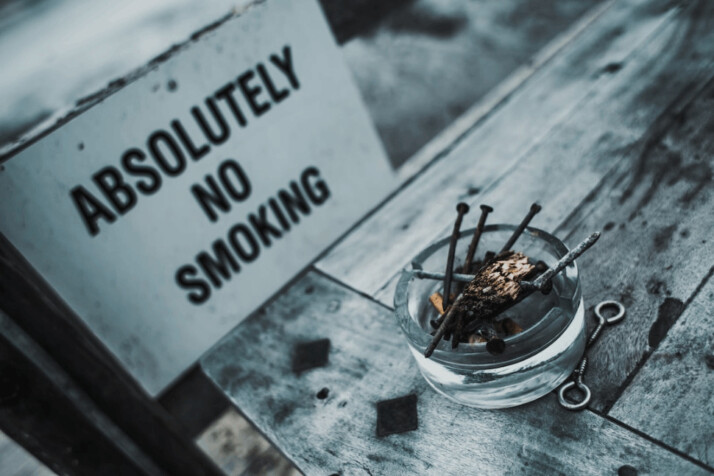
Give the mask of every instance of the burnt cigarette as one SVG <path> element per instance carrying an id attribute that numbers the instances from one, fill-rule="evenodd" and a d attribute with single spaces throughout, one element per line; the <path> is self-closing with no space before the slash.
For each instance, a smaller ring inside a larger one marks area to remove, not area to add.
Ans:
<path id="1" fill-rule="evenodd" d="M 468 338 L 468 344 L 485 343 L 486 339 L 477 334 L 470 334 Z"/>
<path id="2" fill-rule="evenodd" d="M 510 318 L 506 318 L 499 322 L 504 333 L 508 336 L 516 335 L 523 332 L 523 328 L 516 322 Z"/>
<path id="3" fill-rule="evenodd" d="M 436 292 L 429 296 L 429 300 L 432 305 L 439 314 L 442 315 L 444 314 L 443 303 L 443 298 L 441 294 L 442 293 Z"/>

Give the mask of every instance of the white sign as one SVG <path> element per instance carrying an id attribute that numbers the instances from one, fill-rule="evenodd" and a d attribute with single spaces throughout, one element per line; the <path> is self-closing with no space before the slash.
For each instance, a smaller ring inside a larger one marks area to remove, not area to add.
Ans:
<path id="1" fill-rule="evenodd" d="M 8 160 L 0 174 L 0 229 L 122 362 L 151 394 L 157 394 L 222 336 L 279 289 L 378 202 L 394 185 L 393 173 L 316 0 L 269 1 L 220 26 L 139 79 Z"/>

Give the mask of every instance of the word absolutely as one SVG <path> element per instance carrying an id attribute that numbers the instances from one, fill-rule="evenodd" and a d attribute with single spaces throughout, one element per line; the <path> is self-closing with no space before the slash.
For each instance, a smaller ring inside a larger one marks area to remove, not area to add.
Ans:
<path id="1" fill-rule="evenodd" d="M 71 189 L 70 196 L 91 237 L 100 234 L 100 222 L 112 223 L 135 207 L 141 196 L 150 196 L 159 191 L 165 179 L 178 177 L 186 171 L 190 163 L 200 160 L 210 153 L 212 147 L 224 144 L 230 137 L 236 126 L 243 128 L 248 125 L 248 110 L 254 118 L 261 116 L 289 97 L 292 91 L 299 89 L 300 83 L 295 70 L 290 46 L 285 46 L 280 54 L 272 54 L 266 64 L 260 63 L 254 68 L 243 72 L 234 80 L 222 86 L 206 98 L 202 107 L 198 105 L 191 107 L 190 114 L 201 135 L 197 137 L 191 137 L 183 123 L 178 119 L 170 120 L 170 128 L 161 128 L 150 133 L 146 141 L 146 148 L 132 147 L 122 153 L 118 165 L 105 166 L 91 176 L 92 186 L 77 185 Z"/>
<path id="2" fill-rule="evenodd" d="M 213 290 L 220 289 L 224 283 L 240 272 L 243 265 L 252 263 L 260 257 L 262 248 L 267 248 L 290 231 L 291 227 L 300 223 L 301 216 L 310 215 L 313 206 L 321 206 L 330 196 L 330 190 L 317 168 L 310 166 L 302 172 L 298 181 L 291 181 L 287 189 L 280 189 L 275 195 L 259 206 L 257 212 L 248 214 L 246 221 L 233 224 L 228 230 L 224 238 L 219 238 L 212 243 L 211 251 L 200 251 L 195 258 L 195 264 L 186 264 L 178 268 L 175 274 L 175 280 L 179 287 L 188 291 L 187 298 L 193 304 L 203 304 L 210 298 Z M 227 160 L 224 164 L 235 164 L 230 167 L 235 169 L 236 163 Z"/>

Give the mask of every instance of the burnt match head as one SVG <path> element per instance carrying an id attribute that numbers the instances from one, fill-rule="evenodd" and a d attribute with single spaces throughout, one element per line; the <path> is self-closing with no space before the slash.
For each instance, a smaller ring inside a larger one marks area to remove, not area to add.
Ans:
<path id="1" fill-rule="evenodd" d="M 513 246 L 535 215 L 541 210 L 541 206 L 537 203 L 533 203 L 530 208 L 529 212 L 516 229 L 512 235 L 504 246 L 501 251 L 511 250 Z"/>
<path id="2" fill-rule="evenodd" d="M 495 338 L 488 341 L 486 345 L 487 351 L 492 354 L 502 354 L 505 349 L 506 345 L 504 340 L 500 338 Z"/>
<path id="3" fill-rule="evenodd" d="M 541 273 L 545 272 L 548 268 L 548 266 L 544 261 L 540 260 L 536 262 L 535 266 L 535 270 L 537 273 Z"/>
<path id="4" fill-rule="evenodd" d="M 462 215 L 468 213 L 469 209 L 470 209 L 469 205 L 464 202 L 459 202 L 456 207 L 457 212 Z"/>
<path id="5" fill-rule="evenodd" d="M 493 208 L 487 205 L 483 204 L 481 206 L 480 204 L 480 209 L 485 213 L 487 214 L 493 212 L 494 210 Z"/>

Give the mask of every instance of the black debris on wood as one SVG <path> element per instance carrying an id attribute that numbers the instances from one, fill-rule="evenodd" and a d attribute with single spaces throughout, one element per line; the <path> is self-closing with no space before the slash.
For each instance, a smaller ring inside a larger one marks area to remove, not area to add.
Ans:
<path id="1" fill-rule="evenodd" d="M 313 368 L 326 366 L 329 359 L 330 340 L 325 338 L 309 342 L 297 344 L 294 350 L 292 364 L 292 372 L 299 373 Z"/>
<path id="2" fill-rule="evenodd" d="M 389 400 L 381 401 L 377 403 L 377 436 L 382 437 L 394 434 L 412 431 L 418 429 L 417 401 L 417 397 L 414 393 L 409 395 Z"/>

